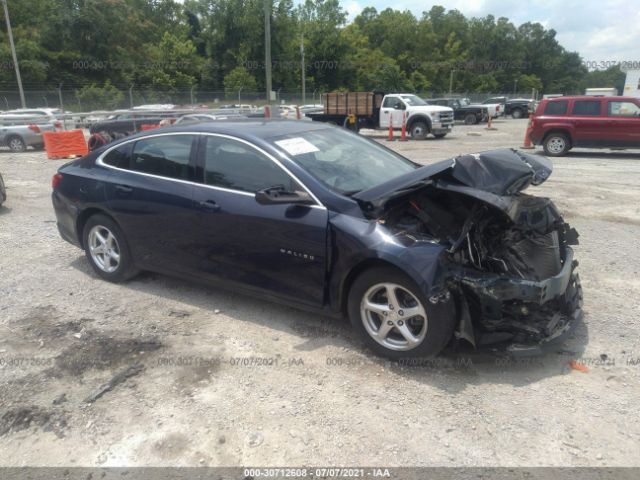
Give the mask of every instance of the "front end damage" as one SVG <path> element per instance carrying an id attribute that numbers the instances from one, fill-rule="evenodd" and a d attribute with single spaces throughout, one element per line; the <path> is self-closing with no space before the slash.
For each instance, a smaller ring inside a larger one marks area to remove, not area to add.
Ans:
<path id="1" fill-rule="evenodd" d="M 442 295 L 432 295 L 431 299 L 454 297 L 457 319 L 456 338 L 476 346 L 507 341 L 512 352 L 526 354 L 537 353 L 546 345 L 561 339 L 581 320 L 582 292 L 571 245 L 578 244 L 578 233 L 564 221 L 553 203 L 547 198 L 531 196 L 521 192 L 530 185 L 538 185 L 547 179 L 553 167 L 546 158 L 511 150 L 497 150 L 473 155 L 465 155 L 421 169 L 388 187 L 359 193 L 355 197 L 360 203 L 366 215 L 384 225 L 393 235 L 409 237 L 416 241 L 436 242 L 446 248 L 446 258 L 442 275 L 432 287 L 441 291 Z"/>

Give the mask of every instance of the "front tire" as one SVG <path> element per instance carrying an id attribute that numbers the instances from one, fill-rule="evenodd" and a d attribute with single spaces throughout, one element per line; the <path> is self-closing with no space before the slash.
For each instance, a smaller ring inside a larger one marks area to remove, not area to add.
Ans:
<path id="1" fill-rule="evenodd" d="M 568 136 L 562 133 L 551 133 L 545 138 L 543 142 L 543 146 L 545 154 L 549 156 L 556 157 L 565 155 L 567 151 L 571 148 L 570 143 Z"/>
<path id="2" fill-rule="evenodd" d="M 412 139 L 417 140 L 423 140 L 428 136 L 429 130 L 427 123 L 422 121 L 416 121 L 411 125 L 410 132 Z"/>
<path id="3" fill-rule="evenodd" d="M 101 214 L 96 214 L 88 219 L 83 230 L 83 243 L 87 259 L 96 273 L 105 280 L 117 283 L 130 279 L 138 273 L 134 265 L 124 234 L 117 224 L 108 216 Z"/>
<path id="4" fill-rule="evenodd" d="M 396 269 L 389 267 L 380 267 L 365 271 L 355 281 L 350 289 L 348 301 L 348 312 L 353 327 L 363 338 L 368 347 L 377 354 L 394 360 L 411 357 L 431 357 L 440 352 L 451 339 L 455 323 L 455 314 L 452 301 L 433 304 L 426 299 L 417 286 L 407 275 Z"/>
<path id="5" fill-rule="evenodd" d="M 517 119 L 519 119 L 523 117 L 523 112 L 521 109 L 517 108 L 512 111 L 512 118 Z"/>

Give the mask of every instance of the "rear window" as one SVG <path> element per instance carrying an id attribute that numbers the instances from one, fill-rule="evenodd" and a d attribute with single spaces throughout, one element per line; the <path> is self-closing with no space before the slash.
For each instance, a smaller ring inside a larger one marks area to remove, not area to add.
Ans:
<path id="1" fill-rule="evenodd" d="M 115 167 L 125 169 L 129 169 L 130 154 L 131 144 L 127 143 L 118 147 L 111 151 L 104 157 L 102 161 L 106 164 Z"/>
<path id="2" fill-rule="evenodd" d="M 599 116 L 601 112 L 601 101 L 596 101 L 584 100 L 582 101 L 575 101 L 574 104 L 572 114 L 579 116 Z"/>
<path id="3" fill-rule="evenodd" d="M 136 171 L 165 177 L 185 180 L 189 180 L 193 177 L 190 161 L 191 146 L 193 141 L 193 136 L 189 135 L 172 135 L 147 138 L 142 139 L 136 142 L 132 154 L 131 169 Z"/>
<path id="4" fill-rule="evenodd" d="M 566 115 L 568 108 L 568 101 L 564 100 L 565 101 L 552 101 L 548 102 L 545 108 L 544 113 L 546 115 Z"/>

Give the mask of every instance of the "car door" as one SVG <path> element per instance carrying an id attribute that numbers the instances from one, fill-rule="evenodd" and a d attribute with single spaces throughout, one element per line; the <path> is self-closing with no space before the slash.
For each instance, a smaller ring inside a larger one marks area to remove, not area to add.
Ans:
<path id="1" fill-rule="evenodd" d="M 189 270 L 189 262 L 194 263 L 191 253 L 192 232 L 196 215 L 193 206 L 193 182 L 195 173 L 195 144 L 198 138 L 196 134 L 160 134 L 124 144 L 106 154 L 100 162 L 113 169 L 106 191 L 108 205 L 117 222 L 123 230 L 135 261 L 142 266 L 163 271 L 185 272 Z"/>
<path id="2" fill-rule="evenodd" d="M 630 99 L 626 100 L 611 100 L 607 101 L 607 117 L 604 130 L 606 133 L 606 137 L 612 146 L 629 147 L 640 148 L 640 104 L 636 101 Z"/>
<path id="3" fill-rule="evenodd" d="M 289 298 L 295 301 L 317 306 L 323 304 L 326 267 L 328 216 L 327 209 L 320 205 L 260 205 L 255 198 L 255 193 L 265 188 L 279 186 L 292 191 L 305 189 L 272 156 L 245 141 L 227 136 L 207 134 L 202 136 L 198 156 L 199 169 L 202 173 L 202 184 L 194 188 L 194 202 L 200 209 L 197 232 L 198 274 L 206 278 L 221 279 Z"/>
<path id="4" fill-rule="evenodd" d="M 394 128 L 400 128 L 402 124 L 404 112 L 406 108 L 406 106 L 399 96 L 386 96 L 383 102 L 380 112 L 380 127 L 387 128 L 389 127 L 389 122 L 391 121 Z"/>
<path id="5" fill-rule="evenodd" d="M 571 113 L 572 119 L 575 129 L 573 140 L 574 145 L 579 146 L 593 146 L 597 147 L 606 145 L 607 143 L 603 136 L 606 123 L 602 113 L 602 101 L 599 99 L 591 99 L 587 100 L 575 100 L 572 106 Z"/>

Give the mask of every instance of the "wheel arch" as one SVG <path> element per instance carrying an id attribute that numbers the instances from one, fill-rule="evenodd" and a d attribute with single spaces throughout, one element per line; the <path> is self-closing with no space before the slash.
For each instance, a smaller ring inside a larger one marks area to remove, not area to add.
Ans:
<path id="1" fill-rule="evenodd" d="M 16 138 L 20 139 L 25 145 L 26 146 L 27 144 L 23 136 L 18 133 L 13 132 L 11 133 L 10 133 L 6 136 L 4 141 L 5 145 L 8 145 L 11 139 Z"/>
<path id="2" fill-rule="evenodd" d="M 573 140 L 571 132 L 568 128 L 558 127 L 554 127 L 546 131 L 542 137 L 541 144 L 543 144 L 550 135 L 555 134 L 562 134 L 566 136 L 569 142 L 569 146 L 573 146 Z"/>
<path id="3" fill-rule="evenodd" d="M 88 220 L 93 216 L 97 214 L 101 214 L 104 215 L 113 221 L 116 225 L 120 226 L 114 217 L 105 210 L 101 208 L 95 207 L 90 207 L 83 210 L 78 216 L 76 220 L 76 235 L 81 248 L 84 248 L 83 234 L 84 228 Z"/>
<path id="4" fill-rule="evenodd" d="M 383 267 L 388 268 L 392 268 L 414 280 L 413 276 L 398 265 L 390 261 L 380 258 L 367 258 L 362 260 L 351 268 L 345 276 L 341 284 L 339 292 L 339 306 L 340 312 L 344 315 L 348 314 L 347 310 L 348 304 L 349 293 L 356 279 L 364 272 L 374 268 L 379 268 Z"/>
<path id="5" fill-rule="evenodd" d="M 430 119 L 427 115 L 421 114 L 416 114 L 418 115 L 414 115 L 410 116 L 407 122 L 407 129 L 411 129 L 414 124 L 418 121 L 424 121 L 427 125 L 428 129 L 428 133 L 431 133 L 432 129 L 432 124 L 431 117 Z"/>

